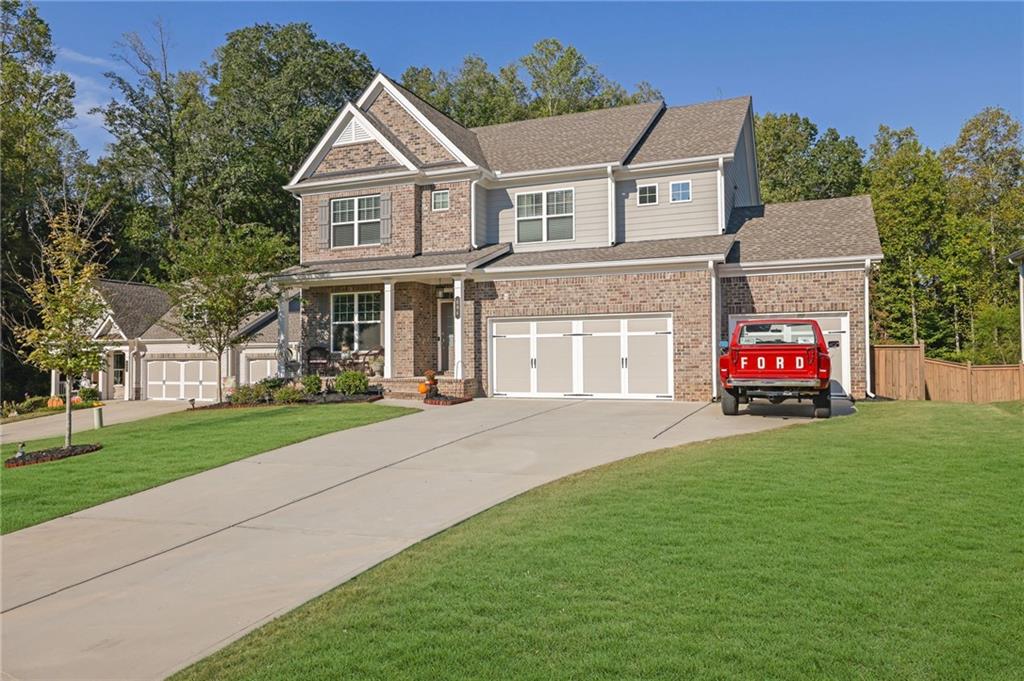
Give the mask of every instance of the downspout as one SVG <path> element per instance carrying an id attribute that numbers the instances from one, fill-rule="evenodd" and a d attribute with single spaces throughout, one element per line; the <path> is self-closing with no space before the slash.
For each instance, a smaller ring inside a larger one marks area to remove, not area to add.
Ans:
<path id="1" fill-rule="evenodd" d="M 711 331 L 711 347 L 712 391 L 712 401 L 717 401 L 719 397 L 718 390 L 718 374 L 717 370 L 718 350 L 717 277 L 717 270 L 714 260 L 708 260 L 708 266 L 710 281 L 710 311 L 711 317 L 710 321 Z"/>
<path id="2" fill-rule="evenodd" d="M 870 282 L 871 260 L 866 258 L 865 263 L 864 288 L 864 332 L 865 354 L 865 378 L 866 382 L 865 393 L 869 399 L 875 399 L 875 394 L 871 391 L 872 377 L 872 350 L 870 342 L 870 305 L 869 301 L 870 289 Z"/>
<path id="3" fill-rule="evenodd" d="M 725 211 L 724 188 L 724 157 L 718 157 L 717 182 L 717 192 L 718 222 L 719 234 L 725 233 Z"/>
<path id="4" fill-rule="evenodd" d="M 607 169 L 608 193 L 608 239 L 610 247 L 615 245 L 615 181 L 613 176 L 612 165 L 608 164 Z"/>
<path id="5" fill-rule="evenodd" d="M 472 251 L 477 249 L 476 232 L 476 191 L 479 180 L 476 179 L 471 182 L 470 187 L 470 242 Z"/>

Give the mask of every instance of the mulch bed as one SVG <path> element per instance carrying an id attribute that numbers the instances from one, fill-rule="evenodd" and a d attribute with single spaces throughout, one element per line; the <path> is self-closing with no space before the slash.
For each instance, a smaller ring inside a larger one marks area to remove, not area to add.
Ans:
<path id="1" fill-rule="evenodd" d="M 424 399 L 424 404 L 435 406 L 451 406 L 471 401 L 474 398 L 468 397 L 437 396 L 437 397 Z"/>
<path id="2" fill-rule="evenodd" d="M 82 445 L 73 445 L 67 448 L 61 447 L 29 452 L 22 456 L 9 458 L 4 461 L 4 468 L 18 467 L 59 460 L 92 452 L 102 449 L 102 444 L 84 444 Z"/>
<path id="3" fill-rule="evenodd" d="M 374 402 L 384 399 L 382 395 L 377 393 L 354 395 L 345 395 L 338 393 L 328 393 L 323 400 L 318 396 L 310 400 L 285 404 L 273 402 L 269 403 L 263 402 L 247 404 L 226 402 L 197 406 L 188 411 L 195 411 L 217 409 L 229 409 L 244 408 L 311 405 L 341 403 L 367 403 Z"/>

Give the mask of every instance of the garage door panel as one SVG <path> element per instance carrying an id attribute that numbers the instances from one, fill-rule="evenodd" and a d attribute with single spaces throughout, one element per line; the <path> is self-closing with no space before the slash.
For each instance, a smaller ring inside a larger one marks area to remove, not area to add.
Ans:
<path id="1" fill-rule="evenodd" d="M 532 393 L 531 376 L 531 342 L 529 338 L 494 338 L 494 358 L 495 392 L 504 393 Z"/>
<path id="2" fill-rule="evenodd" d="M 632 318 L 627 320 L 627 331 L 631 333 L 642 332 L 666 332 L 670 331 L 669 318 Z"/>
<path id="3" fill-rule="evenodd" d="M 621 330 L 621 321 L 618 319 L 592 319 L 582 321 L 582 329 L 583 333 L 619 333 Z"/>
<path id="4" fill-rule="evenodd" d="M 573 341 L 571 337 L 563 336 L 559 337 L 537 337 L 537 392 L 542 393 L 564 394 L 573 392 Z"/>
<path id="5" fill-rule="evenodd" d="M 672 393 L 668 382 L 668 369 L 671 350 L 671 344 L 669 335 L 641 335 L 627 337 L 628 359 L 627 390 L 630 395 L 662 395 Z"/>
<path id="6" fill-rule="evenodd" d="M 588 394 L 618 394 L 622 392 L 622 382 L 621 377 L 622 369 L 621 340 L 620 336 L 583 336 L 582 341 L 582 392 Z"/>
<path id="7" fill-rule="evenodd" d="M 181 378 L 181 366 L 179 362 L 175 361 L 168 361 L 163 362 L 164 370 L 164 383 L 167 384 L 180 382 Z"/>
<path id="8" fill-rule="evenodd" d="M 182 366 L 183 374 L 183 380 L 189 382 L 198 382 L 200 379 L 200 362 L 190 361 L 188 362 L 184 362 Z"/>

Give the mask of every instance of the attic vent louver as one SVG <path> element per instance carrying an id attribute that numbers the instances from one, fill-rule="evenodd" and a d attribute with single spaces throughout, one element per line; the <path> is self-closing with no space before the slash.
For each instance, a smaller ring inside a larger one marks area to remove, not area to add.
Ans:
<path id="1" fill-rule="evenodd" d="M 365 142 L 371 140 L 371 136 L 357 120 L 351 119 L 334 143 L 335 146 Z"/>

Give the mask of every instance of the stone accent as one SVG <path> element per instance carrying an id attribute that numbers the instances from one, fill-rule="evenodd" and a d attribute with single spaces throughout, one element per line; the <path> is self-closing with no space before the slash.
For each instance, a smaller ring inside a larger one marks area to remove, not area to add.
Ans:
<path id="1" fill-rule="evenodd" d="M 470 181 L 465 181 L 439 183 L 421 187 L 421 244 L 423 253 L 454 251 L 468 249 L 470 245 Z M 437 190 L 449 190 L 449 209 L 444 211 L 432 211 L 432 192 Z"/>
<path id="2" fill-rule="evenodd" d="M 395 378 L 390 379 L 372 378 L 369 384 L 382 386 L 386 396 L 396 398 L 414 399 L 422 401 L 423 397 L 418 391 L 418 386 L 424 380 L 422 376 L 415 377 Z M 480 394 L 475 379 L 459 379 L 443 376 L 437 377 L 439 393 L 455 397 L 473 397 Z"/>
<path id="3" fill-rule="evenodd" d="M 419 193 L 415 184 L 408 184 L 386 185 L 369 189 L 357 189 L 304 196 L 301 205 L 301 236 L 300 263 L 328 260 L 365 258 L 389 256 L 412 256 L 420 251 L 419 213 L 420 209 Z M 322 248 L 320 242 L 318 209 L 320 204 L 338 198 L 390 193 L 392 200 L 392 237 L 389 244 L 335 248 Z"/>
<path id="4" fill-rule="evenodd" d="M 476 282 L 467 282 L 463 308 L 465 336 L 463 354 L 466 375 L 473 378 L 489 392 L 488 355 L 488 320 L 501 317 L 566 316 L 641 313 L 672 313 L 674 337 L 674 383 L 676 400 L 710 400 L 712 363 L 710 329 L 710 276 L 705 269 L 695 271 L 603 275 Z"/>
<path id="5" fill-rule="evenodd" d="M 402 168 L 401 164 L 382 146 L 375 140 L 370 141 L 333 147 L 329 150 L 315 170 L 313 176 L 334 172 L 394 168 Z"/>
<path id="6" fill-rule="evenodd" d="M 411 154 L 414 158 L 410 160 L 417 165 L 458 161 L 452 155 L 395 100 L 386 92 L 381 92 L 368 109 L 369 113 L 373 116 L 391 132 Z"/>
<path id="7" fill-rule="evenodd" d="M 851 391 L 856 398 L 865 395 L 864 295 L 864 271 L 859 270 L 762 275 L 721 278 L 722 301 L 721 338 L 726 339 L 728 332 L 728 315 L 733 314 L 849 312 Z"/>

